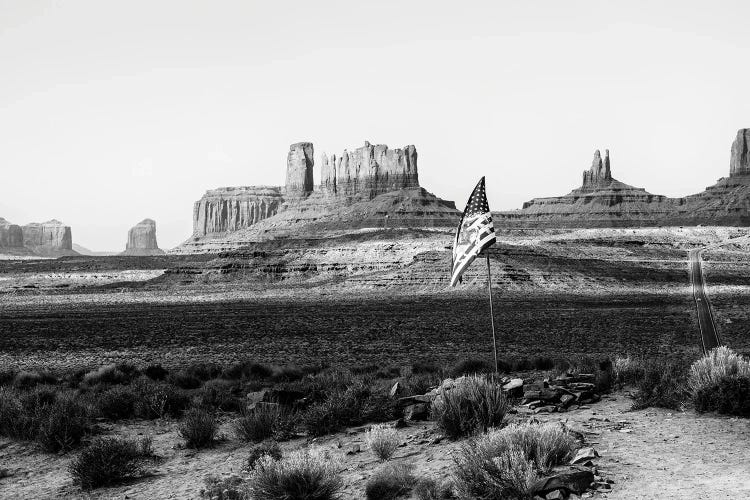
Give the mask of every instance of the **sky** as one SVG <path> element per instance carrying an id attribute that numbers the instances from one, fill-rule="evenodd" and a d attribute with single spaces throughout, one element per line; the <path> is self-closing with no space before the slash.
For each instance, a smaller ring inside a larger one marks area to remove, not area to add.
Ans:
<path id="1" fill-rule="evenodd" d="M 614 177 L 657 194 L 682 196 L 700 191 L 728 173 L 731 143 L 738 129 L 750 126 L 749 2 L 743 1 L 435 1 L 336 1 L 0 0 L 0 216 L 20 225 L 57 218 L 72 227 L 74 242 L 96 251 L 124 250 L 128 229 L 144 218 L 155 218 L 160 247 L 171 249 L 192 233 L 192 204 L 207 190 L 222 186 L 283 185 L 289 144 L 301 141 L 314 142 L 318 183 L 321 152 L 336 153 L 370 142 L 397 147 L 417 145 L 420 185 L 462 207 L 479 176 L 485 175 L 492 210 L 514 210 L 533 197 L 562 195 L 577 187 L 596 149 L 609 149 Z"/>

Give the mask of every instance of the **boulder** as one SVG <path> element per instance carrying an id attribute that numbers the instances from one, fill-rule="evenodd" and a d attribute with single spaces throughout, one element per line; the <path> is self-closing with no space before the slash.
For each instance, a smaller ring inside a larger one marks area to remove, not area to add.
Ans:
<path id="1" fill-rule="evenodd" d="M 571 458 L 570 464 L 575 464 L 584 463 L 595 458 L 599 458 L 599 453 L 595 449 L 591 447 L 586 447 L 578 450 L 576 454 L 572 460 Z"/>
<path id="2" fill-rule="evenodd" d="M 128 232 L 128 239 L 126 244 L 126 248 L 122 255 L 129 255 L 133 256 L 140 255 L 160 255 L 164 253 L 158 246 L 156 236 L 156 224 L 154 220 L 150 219 L 144 219 L 133 227 Z"/>
<path id="3" fill-rule="evenodd" d="M 512 397 L 519 397 L 523 396 L 524 390 L 524 383 L 523 379 L 515 378 L 504 384 L 502 388 L 503 392 L 505 392 L 507 396 Z"/>
<path id="4" fill-rule="evenodd" d="M 534 484 L 531 489 L 532 494 L 543 496 L 555 490 L 563 490 L 571 493 L 580 494 L 586 491 L 594 481 L 594 475 L 591 471 L 585 470 L 569 470 L 571 471 L 559 473 L 549 477 L 541 479 Z"/>

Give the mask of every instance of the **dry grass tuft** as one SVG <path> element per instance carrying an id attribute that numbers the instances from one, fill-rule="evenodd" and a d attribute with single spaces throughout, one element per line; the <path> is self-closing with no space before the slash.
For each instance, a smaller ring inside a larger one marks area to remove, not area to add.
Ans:
<path id="1" fill-rule="evenodd" d="M 493 427 L 500 425 L 509 409 L 510 405 L 502 391 L 502 386 L 493 380 L 477 375 L 458 378 L 452 387 L 446 386 L 439 389 L 439 394 L 432 406 L 432 412 L 440 429 L 447 435 L 451 437 L 459 437 L 478 432 L 484 432 Z"/>
<path id="2" fill-rule="evenodd" d="M 718 384 L 723 378 L 730 377 L 741 377 L 750 378 L 750 361 L 742 356 L 736 353 L 726 346 L 720 346 L 712 350 L 700 359 L 691 365 L 688 377 L 688 386 L 693 394 L 697 394 L 700 390 L 712 387 Z"/>
<path id="3" fill-rule="evenodd" d="M 340 492 L 343 487 L 343 482 L 339 472 L 339 465 L 319 451 L 300 450 L 293 452 L 279 460 L 269 456 L 264 456 L 257 461 L 247 480 L 248 490 L 251 498 L 255 500 L 287 500 L 296 498 L 311 500 L 332 500 L 338 498 Z"/>
<path id="4" fill-rule="evenodd" d="M 386 461 L 392 457 L 400 443 L 398 432 L 393 428 L 385 424 L 373 425 L 365 435 L 365 441 L 367 445 L 380 460 Z"/>

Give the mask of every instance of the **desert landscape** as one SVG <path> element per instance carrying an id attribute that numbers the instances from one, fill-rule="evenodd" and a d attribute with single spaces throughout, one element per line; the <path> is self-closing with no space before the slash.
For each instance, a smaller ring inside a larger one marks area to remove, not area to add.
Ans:
<path id="1" fill-rule="evenodd" d="M 379 3 L 293 2 L 0 2 L 0 126 L 0 444 L 0 499 L 411 500 L 750 499 L 750 132 L 746 99 L 747 6 L 738 1 L 712 6 L 682 1 L 662 4 L 477 2 L 467 6 L 436 2 Z"/>

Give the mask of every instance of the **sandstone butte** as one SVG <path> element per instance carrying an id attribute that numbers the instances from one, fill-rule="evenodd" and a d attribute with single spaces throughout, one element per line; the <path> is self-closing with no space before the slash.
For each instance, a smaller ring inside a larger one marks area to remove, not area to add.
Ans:
<path id="1" fill-rule="evenodd" d="M 391 149 L 385 145 L 375 145 L 365 142 L 364 146 L 336 155 L 322 155 L 319 186 L 314 185 L 314 145 L 308 142 L 291 144 L 287 157 L 286 182 L 284 186 L 259 186 L 227 187 L 209 190 L 193 205 L 193 236 L 174 251 L 179 252 L 190 252 L 222 249 L 220 241 L 261 241 L 265 239 L 304 235 L 311 236 L 330 231 L 374 227 L 450 227 L 457 223 L 460 214 L 453 203 L 439 198 L 419 186 L 416 148 L 412 145 L 399 149 Z"/>
<path id="2" fill-rule="evenodd" d="M 705 225 L 750 226 L 750 129 L 740 129 L 731 147 L 729 177 L 724 177 L 701 193 L 679 198 L 673 198 L 649 193 L 645 189 L 631 186 L 612 177 L 609 151 L 605 151 L 604 159 L 596 150 L 591 167 L 583 173 L 582 185 L 566 195 L 557 197 L 536 198 L 526 202 L 520 210 L 492 213 L 496 226 L 519 227 L 603 227 Z"/>
<path id="3" fill-rule="evenodd" d="M 128 231 L 128 238 L 125 251 L 120 255 L 137 256 L 160 255 L 165 253 L 158 246 L 156 235 L 156 221 L 147 218 L 137 224 Z"/>
<path id="4" fill-rule="evenodd" d="M 72 235 L 71 228 L 54 219 L 43 223 L 32 223 L 21 226 L 12 223 L 0 217 L 0 253 L 7 254 L 44 256 L 49 257 L 55 257 L 77 254 L 72 249 Z"/>

